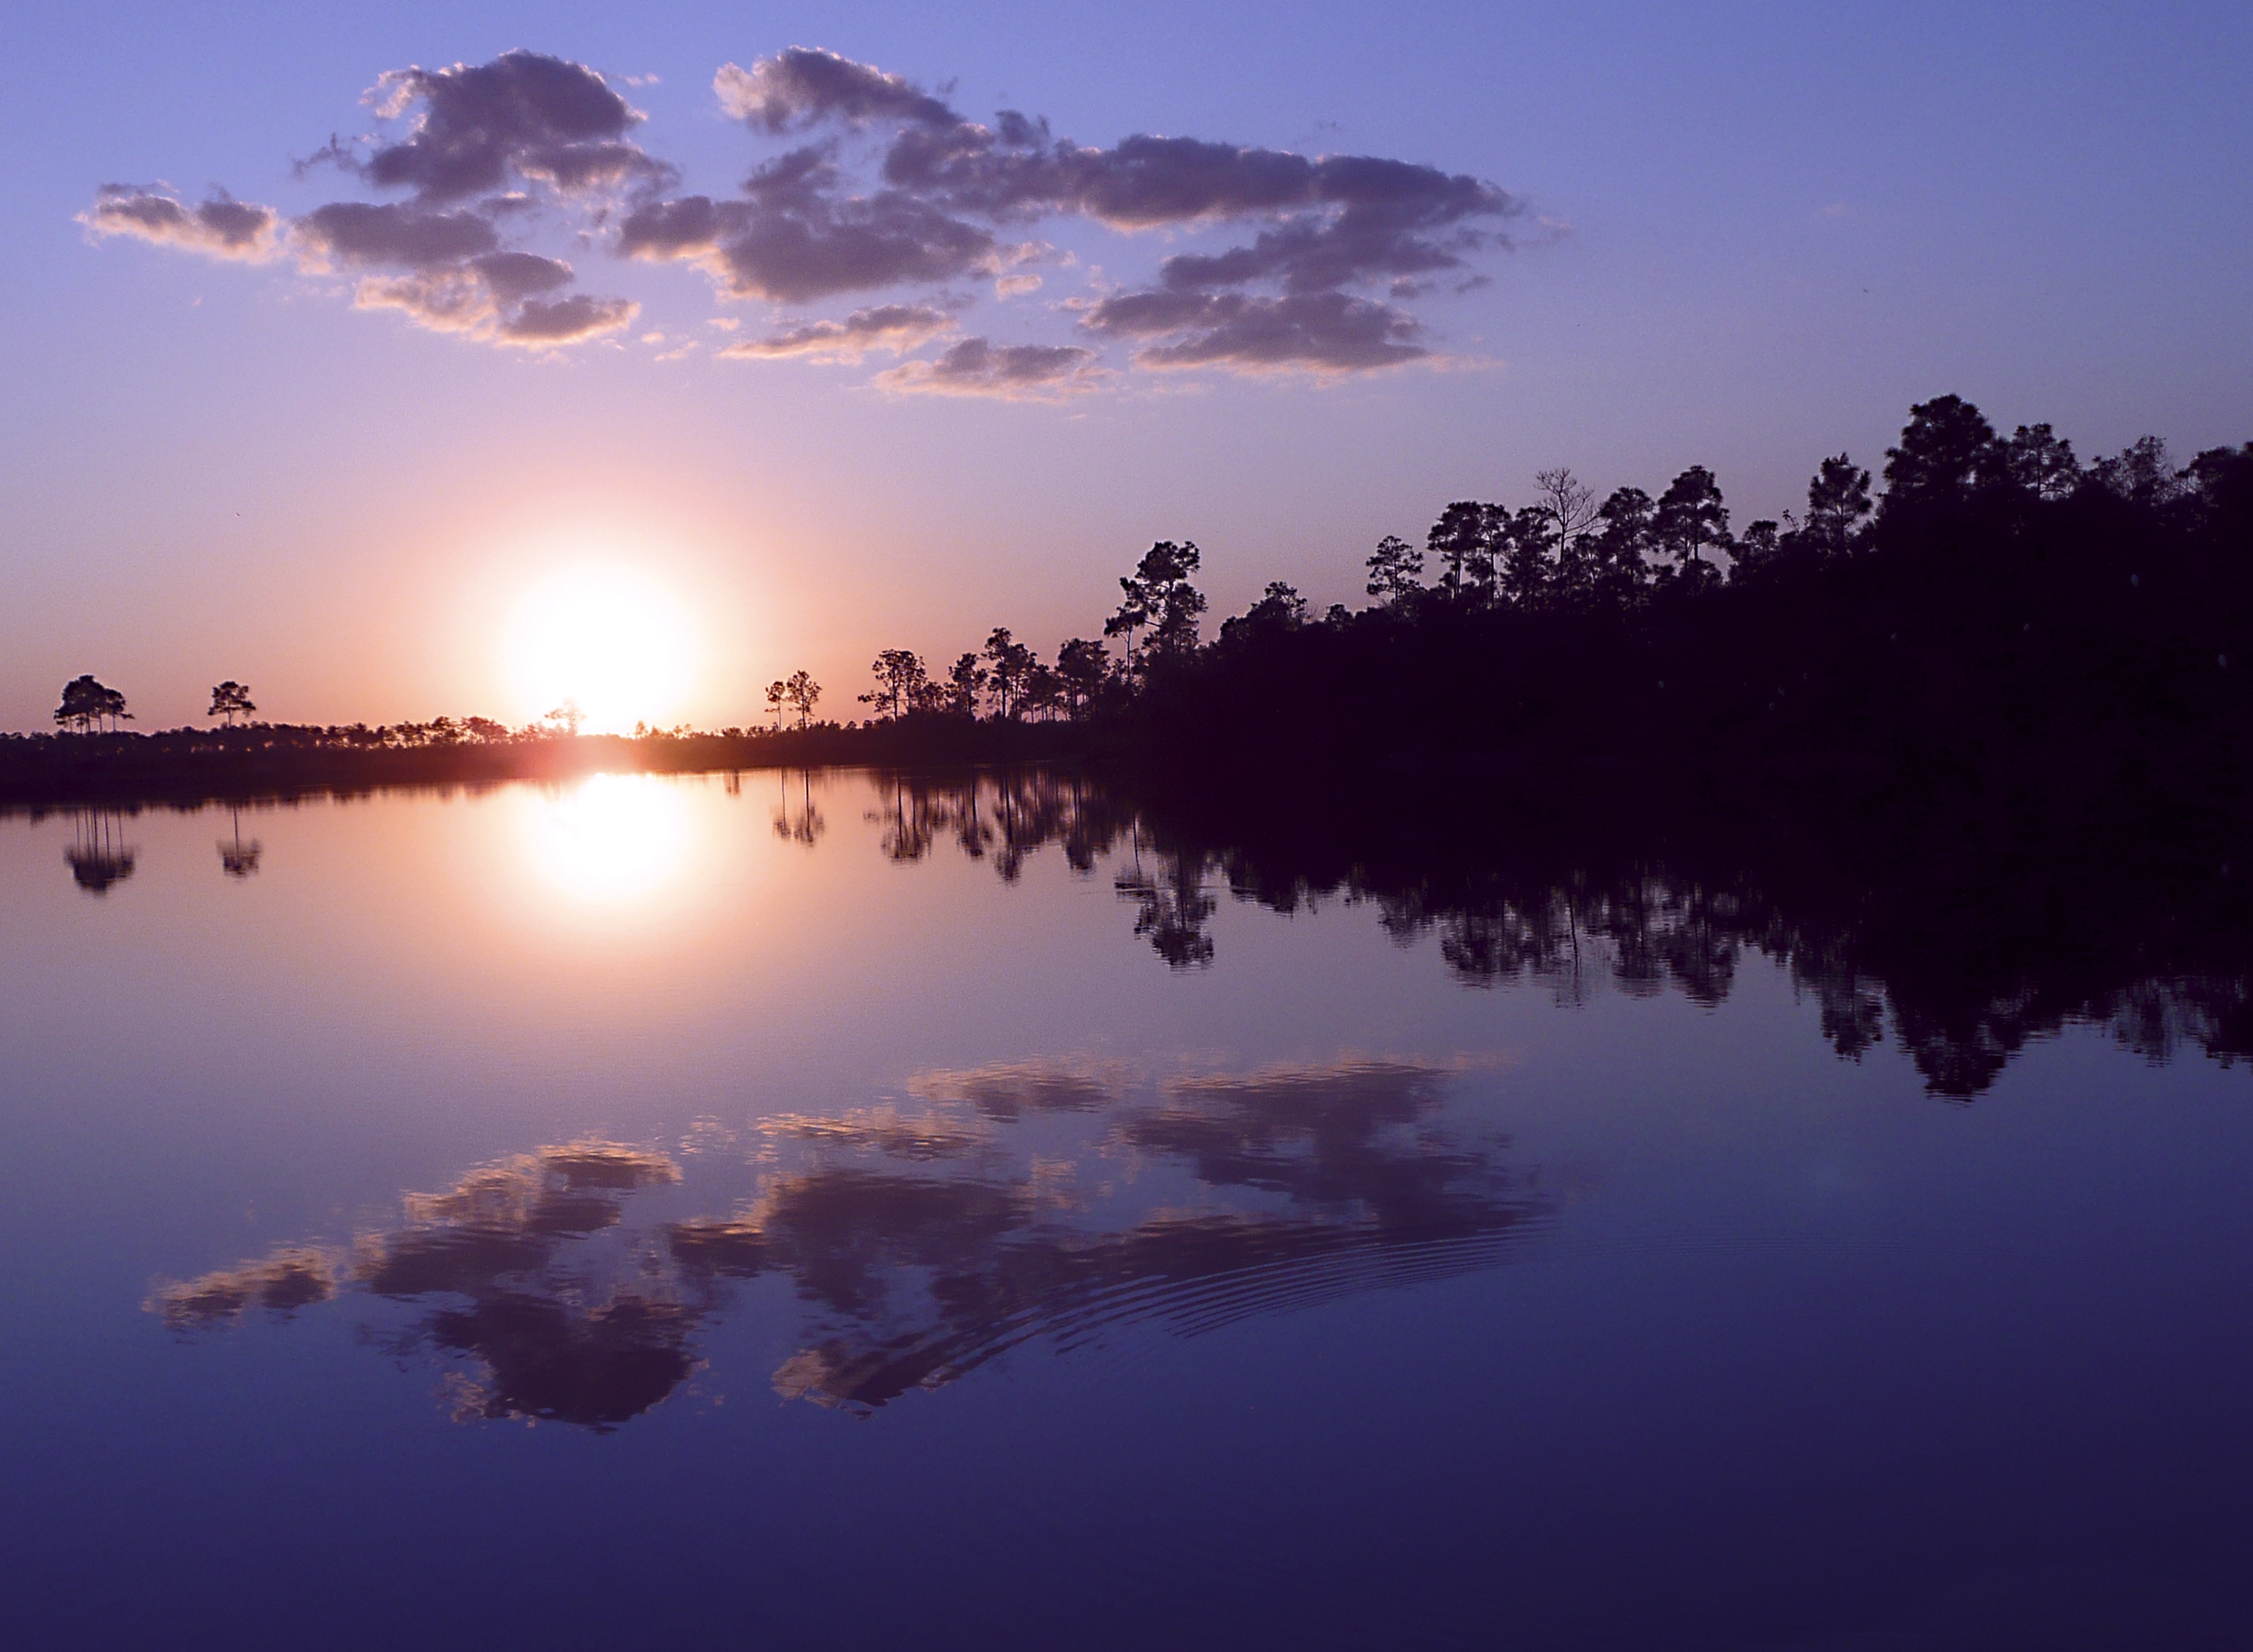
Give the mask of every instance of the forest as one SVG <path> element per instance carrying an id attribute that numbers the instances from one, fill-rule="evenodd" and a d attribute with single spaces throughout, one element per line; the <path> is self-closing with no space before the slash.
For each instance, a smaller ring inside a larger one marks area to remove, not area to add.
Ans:
<path id="1" fill-rule="evenodd" d="M 1202 551 L 1189 540 L 1157 542 L 1125 577 L 1099 638 L 1071 638 L 1048 659 L 1002 627 L 943 667 L 903 647 L 880 651 L 853 719 L 818 716 L 824 689 L 802 670 L 768 688 L 769 726 L 586 735 L 569 705 L 523 729 L 474 716 L 373 728 L 263 723 L 242 683 L 213 688 L 213 728 L 130 735 L 125 696 L 87 675 L 66 687 L 56 734 L 0 737 L 0 799 L 17 805 L 98 797 L 262 794 L 317 786 L 561 776 L 608 766 L 676 770 L 850 763 L 918 767 L 1073 760 L 1216 806 L 1366 777 L 1433 796 L 1553 814 L 1838 805 L 2114 808 L 2128 798 L 2186 811 L 2236 810 L 2248 787 L 2246 666 L 2253 648 L 2253 447 L 2213 449 L 2180 462 L 2154 436 L 2088 464 L 2046 423 L 1999 433 L 1973 405 L 1951 394 L 1918 404 L 1875 475 L 1845 453 L 1820 460 L 1800 511 L 1736 526 L 1715 476 L 1692 465 L 1656 493 L 1623 486 L 1600 498 L 1568 470 L 1542 471 L 1524 503 L 1450 502 L 1418 543 L 1388 535 L 1365 556 L 1365 605 L 1316 610 L 1283 582 L 1208 634 Z"/>

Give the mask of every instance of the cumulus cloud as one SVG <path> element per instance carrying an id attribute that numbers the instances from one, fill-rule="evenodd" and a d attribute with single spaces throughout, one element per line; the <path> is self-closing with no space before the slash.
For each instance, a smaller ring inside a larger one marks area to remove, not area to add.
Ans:
<path id="1" fill-rule="evenodd" d="M 771 134 L 809 127 L 830 118 L 853 123 L 889 118 L 934 125 L 952 125 L 959 119 L 945 103 L 918 90 L 904 79 L 823 50 L 792 47 L 771 59 L 758 59 L 748 72 L 731 61 L 717 71 L 714 87 L 725 112 Z"/>
<path id="2" fill-rule="evenodd" d="M 1182 136 L 1133 135 L 1107 148 L 1057 138 L 1046 119 L 1005 109 L 989 124 L 971 120 L 904 77 L 829 52 L 794 48 L 744 68 L 729 63 L 714 83 L 722 108 L 759 135 L 814 134 L 814 138 L 755 169 L 736 199 L 697 195 L 645 202 L 624 223 L 617 247 L 630 257 L 697 263 L 731 296 L 799 303 L 992 275 L 1001 299 L 1036 289 L 1038 277 L 1011 275 L 1000 233 L 1009 226 L 1074 216 L 1115 231 L 1199 232 L 1241 225 L 1249 235 L 1217 251 L 1182 250 L 1163 260 L 1154 286 L 1112 295 L 1083 320 L 1084 336 L 1133 338 L 1147 366 L 1343 374 L 1427 359 L 1421 323 L 1399 305 L 1438 272 L 1466 272 L 1474 254 L 1510 244 L 1504 226 L 1525 210 L 1516 196 L 1479 178 L 1384 157 L 1304 155 Z M 1001 347 L 966 338 L 935 359 L 905 363 L 879 377 L 891 389 L 1007 395 L 1090 383 L 1093 361 L 1054 344 Z M 845 136 L 887 127 L 873 176 L 848 175 Z"/>
<path id="3" fill-rule="evenodd" d="M 1012 400 L 1044 399 L 1096 388 L 1105 375 L 1092 351 L 1082 347 L 1029 345 L 998 345 L 980 336 L 960 340 L 933 360 L 910 360 L 877 375 L 876 384 L 896 393 L 988 396 Z"/>
<path id="4" fill-rule="evenodd" d="M 580 293 L 553 298 L 541 296 L 569 284 L 574 275 L 569 264 L 527 253 L 492 253 L 459 264 L 418 271 L 399 277 L 367 277 L 355 289 L 354 302 L 361 309 L 394 309 L 431 331 L 464 334 L 497 343 L 539 348 L 569 344 L 622 330 L 632 323 L 639 306 L 622 299 L 599 299 Z"/>
<path id="5" fill-rule="evenodd" d="M 911 194 L 892 190 L 857 198 L 840 194 L 838 172 L 823 149 L 799 148 L 759 167 L 743 186 L 743 199 L 719 201 L 700 195 L 649 204 L 629 215 L 620 231 L 617 250 L 632 258 L 691 261 L 706 268 L 731 296 L 799 303 L 909 283 L 935 285 L 994 264 L 996 239 L 990 230 L 954 219 Z"/>
<path id="6" fill-rule="evenodd" d="M 500 324 L 496 335 L 502 343 L 542 346 L 575 343 L 617 331 L 630 326 L 639 311 L 638 304 L 627 300 L 577 294 L 553 301 L 530 300 Z"/>
<path id="7" fill-rule="evenodd" d="M 520 49 L 478 66 L 459 64 L 433 71 L 414 66 L 381 75 L 371 100 L 387 120 L 414 115 L 406 137 L 376 146 L 359 169 L 375 187 L 409 189 L 423 205 L 450 205 L 506 187 L 515 178 L 536 180 L 567 194 L 633 183 L 654 184 L 671 177 L 670 171 L 626 138 L 643 118 L 591 67 Z"/>
<path id="8" fill-rule="evenodd" d="M 1134 359 L 1145 366 L 1175 368 L 1217 365 L 1249 371 L 1301 369 L 1340 373 L 1404 365 L 1432 353 L 1416 340 L 1422 330 L 1412 317 L 1393 306 L 1336 291 L 1267 296 L 1234 292 L 1210 293 L 1155 290 L 1125 294 L 1101 301 L 1082 316 L 1083 329 L 1103 337 L 1162 340 L 1140 348 Z"/>
<path id="9" fill-rule="evenodd" d="M 629 325 L 634 303 L 571 291 L 568 266 L 525 244 L 565 218 L 588 245 L 630 260 L 701 268 L 728 299 L 801 308 L 835 303 L 847 317 L 792 320 L 720 354 L 858 362 L 874 350 L 903 354 L 939 340 L 973 278 L 1005 301 L 1040 290 L 1043 278 L 1021 268 L 1056 250 L 1023 236 L 1033 222 L 1067 220 L 1126 235 L 1162 230 L 1173 242 L 1149 276 L 1051 307 L 1079 317 L 1078 343 L 957 339 L 938 355 L 891 366 L 877 380 L 894 391 L 1009 396 L 1061 394 L 1102 380 L 1101 348 L 1123 342 L 1142 366 L 1336 376 L 1430 359 L 1434 352 L 1411 303 L 1482 283 L 1475 260 L 1508 246 L 1524 203 L 1476 176 L 1378 156 L 1314 155 L 1181 135 L 1133 134 L 1106 147 L 1057 136 L 1046 118 L 1007 109 L 981 122 L 905 76 L 826 51 L 796 46 L 715 75 L 719 107 L 759 140 L 783 140 L 731 193 L 677 193 L 678 174 L 637 141 L 644 118 L 596 69 L 535 52 L 513 51 L 483 64 L 389 71 L 369 95 L 387 135 L 328 145 L 309 163 L 331 164 L 387 199 L 329 201 L 293 220 L 221 193 L 194 207 L 162 191 L 105 188 L 82 218 L 92 230 L 248 261 L 291 250 L 306 270 L 351 272 L 359 307 L 394 310 L 426 327 L 498 345 L 568 345 Z"/>
<path id="10" fill-rule="evenodd" d="M 436 213 L 402 205 L 340 202 L 320 206 L 292 225 L 293 238 L 314 260 L 349 265 L 394 265 L 417 269 L 435 269 L 498 250 L 499 234 L 486 218 L 469 213 Z"/>
<path id="11" fill-rule="evenodd" d="M 295 170 L 301 179 L 318 164 L 331 164 L 380 191 L 405 192 L 405 200 L 337 200 L 317 206 L 294 220 L 222 193 L 193 208 L 161 192 L 106 186 L 81 220 L 99 234 L 123 234 L 216 256 L 261 261 L 287 249 L 305 273 L 352 272 L 354 307 L 399 312 L 421 327 L 497 345 L 549 348 L 596 337 L 629 325 L 638 308 L 628 300 L 566 292 L 575 275 L 567 262 L 506 243 L 531 228 L 542 202 L 565 205 L 596 221 L 617 196 L 653 192 L 674 177 L 627 136 L 643 119 L 592 68 L 536 53 L 513 51 L 485 65 L 396 70 L 380 77 L 371 99 L 383 120 L 408 122 L 403 136 L 370 142 L 367 154 L 334 140 Z"/>
<path id="12" fill-rule="evenodd" d="M 94 204 L 79 220 L 97 234 L 129 236 L 214 257 L 259 262 L 272 257 L 278 249 L 279 215 L 270 207 L 240 201 L 221 191 L 192 207 L 169 193 L 118 185 L 102 185 Z"/>
<path id="13" fill-rule="evenodd" d="M 842 321 L 824 320 L 792 328 L 764 338 L 739 341 L 718 352 L 722 359 L 799 359 L 827 362 L 857 363 L 874 350 L 899 354 L 919 346 L 955 325 L 952 317 L 928 305 L 892 305 L 875 306 L 853 312 Z"/>

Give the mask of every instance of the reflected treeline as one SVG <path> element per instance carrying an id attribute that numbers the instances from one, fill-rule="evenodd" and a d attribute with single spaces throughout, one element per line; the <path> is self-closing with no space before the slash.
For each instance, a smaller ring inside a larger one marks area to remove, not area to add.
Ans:
<path id="1" fill-rule="evenodd" d="M 1433 940 L 1454 976 L 1471 986 L 1538 985 L 1567 1005 L 1608 990 L 1641 996 L 1675 992 L 1704 1007 L 1725 1001 L 1748 953 L 1780 965 L 1819 1007 L 1822 1035 L 1850 1059 L 1892 1038 L 1910 1056 L 1934 1094 L 1968 1100 L 1988 1089 L 2026 1044 L 2072 1024 L 2096 1025 L 2154 1061 L 2194 1049 L 2226 1063 L 2253 1052 L 2253 894 L 2216 833 L 2152 832 L 2141 819 L 1949 819 L 1816 833 L 1674 826 L 1662 848 L 1636 845 L 1616 823 L 1510 834 L 1480 813 L 1441 798 L 1360 797 L 1217 819 L 1129 805 L 1086 777 L 1040 771 L 941 780 L 878 779 L 884 853 L 910 861 L 950 843 L 1015 880 L 1028 855 L 1053 842 L 1082 873 L 1105 862 L 1140 936 L 1171 968 L 1198 969 L 1216 958 L 1212 925 L 1222 896 L 1288 915 L 1336 902 L 1365 906 L 1403 945 Z"/>
<path id="2" fill-rule="evenodd" d="M 1410 1062 L 1348 1061 L 1136 1085 L 1120 1070 L 1025 1065 L 925 1076 L 910 1085 L 914 1105 L 767 1121 L 763 1177 L 749 1199 L 725 1213 L 680 1215 L 681 1169 L 670 1155 L 602 1141 L 547 1148 L 475 1171 L 446 1193 L 408 1198 L 400 1224 L 334 1247 L 291 1244 L 257 1261 L 158 1288 L 149 1305 L 176 1329 L 197 1332 L 262 1313 L 282 1317 L 347 1293 L 415 1306 L 420 1315 L 398 1342 L 459 1357 L 457 1415 L 615 1426 L 663 1400 L 697 1369 L 696 1331 L 756 1279 L 786 1283 L 799 1326 L 772 1383 L 783 1395 L 863 1412 L 952 1381 L 1029 1340 L 1071 1349 L 1120 1324 L 1157 1321 L 1184 1335 L 1326 1298 L 1483 1267 L 1547 1216 L 1535 1181 L 1505 1166 L 1504 1143 L 1450 1107 L 1448 1068 Z"/>

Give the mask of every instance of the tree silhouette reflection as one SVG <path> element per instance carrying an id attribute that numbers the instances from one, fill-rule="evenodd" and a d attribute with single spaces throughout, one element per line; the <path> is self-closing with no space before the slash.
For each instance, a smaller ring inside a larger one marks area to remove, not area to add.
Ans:
<path id="1" fill-rule="evenodd" d="M 115 809 L 85 808 L 73 811 L 73 840 L 64 852 L 74 882 L 80 889 L 97 896 L 104 895 L 115 884 L 134 875 L 137 849 L 124 841 L 124 814 Z"/>
<path id="2" fill-rule="evenodd" d="M 217 845 L 224 875 L 235 879 L 247 879 L 257 872 L 262 853 L 262 845 L 255 839 L 245 843 L 241 832 L 241 810 L 232 807 L 230 813 L 232 830 L 230 840 Z"/>
<path id="3" fill-rule="evenodd" d="M 1077 872 L 1111 861 L 1114 892 L 1133 910 L 1133 930 L 1171 970 L 1198 971 L 1216 962 L 1218 895 L 1288 916 L 1336 903 L 1366 905 L 1401 946 L 1433 943 L 1452 979 L 1472 987 L 1535 986 L 1567 1006 L 1609 991 L 1640 998 L 1672 992 L 1705 1008 L 1726 1003 L 1748 955 L 1775 962 L 1816 1006 L 1820 1034 L 1842 1057 L 1856 1061 L 1892 1037 L 1936 1096 L 1967 1101 L 1987 1091 L 2026 1046 L 2075 1024 L 2094 1027 L 2155 1062 L 2193 1048 L 2226 1063 L 2253 1053 L 2253 893 L 2231 875 L 2227 844 L 2186 843 L 2078 819 L 2055 833 L 2020 823 L 1990 823 L 1976 833 L 1954 819 L 1815 833 L 1784 828 L 1758 844 L 1674 827 L 1663 851 L 1643 848 L 1615 820 L 1511 838 L 1488 818 L 1430 797 L 1329 798 L 1322 806 L 1274 805 L 1256 814 L 1200 812 L 1195 798 L 1137 805 L 1084 776 L 1034 771 L 950 780 L 881 778 L 884 853 L 915 861 L 947 839 L 1014 882 L 1029 854 L 1057 843 Z"/>
<path id="4" fill-rule="evenodd" d="M 1140 1091 L 1089 1070 L 1020 1065 L 929 1076 L 910 1086 L 930 1110 L 773 1119 L 764 1128 L 771 1163 L 751 1198 L 729 1214 L 677 1218 L 637 1201 L 681 1179 L 670 1156 L 603 1141 L 548 1147 L 474 1171 L 445 1193 L 408 1197 L 400 1225 L 332 1247 L 292 1244 L 259 1260 L 158 1288 L 149 1306 L 178 1331 L 194 1334 L 262 1314 L 282 1319 L 350 1293 L 424 1310 L 393 1345 L 454 1358 L 455 1415 L 614 1427 L 662 1401 L 695 1369 L 694 1335 L 750 1279 L 788 1280 L 800 1346 L 772 1378 L 784 1395 L 864 1412 L 957 1379 L 1029 1340 L 1076 1348 L 1113 1326 L 1154 1321 L 1184 1335 L 1309 1301 L 1487 1266 L 1549 1215 L 1534 1180 L 1505 1166 L 1503 1140 L 1468 1126 L 1447 1108 L 1448 1070 L 1410 1062 L 1347 1062 L 1187 1079 Z M 1064 1116 L 1082 1120 L 1082 1153 L 1066 1160 L 1025 1137 L 1028 1120 Z M 1134 1201 L 1089 1180 L 1120 1154 L 1145 1167 Z"/>

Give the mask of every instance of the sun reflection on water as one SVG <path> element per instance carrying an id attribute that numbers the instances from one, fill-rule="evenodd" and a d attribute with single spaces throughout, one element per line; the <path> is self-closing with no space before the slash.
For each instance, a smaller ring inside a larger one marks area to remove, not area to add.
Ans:
<path id="1" fill-rule="evenodd" d="M 566 790 L 542 797 L 532 816 L 533 858 L 548 884 L 572 896 L 607 904 L 645 897 L 678 879 L 685 866 L 691 839 L 689 800 L 676 784 L 652 776 L 595 775 Z"/>

